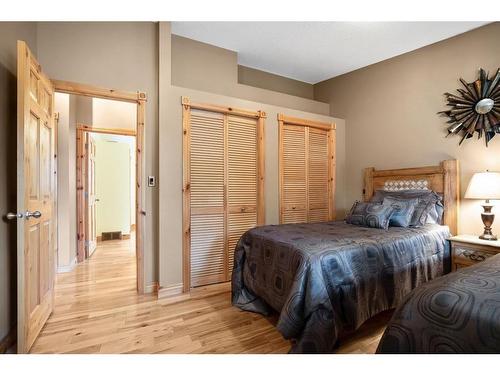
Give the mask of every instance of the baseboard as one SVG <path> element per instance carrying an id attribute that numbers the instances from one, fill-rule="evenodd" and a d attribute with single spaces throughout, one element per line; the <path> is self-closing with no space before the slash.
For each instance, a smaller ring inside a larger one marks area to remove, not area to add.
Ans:
<path id="1" fill-rule="evenodd" d="M 57 273 L 64 273 L 72 271 L 75 267 L 77 263 L 77 259 L 75 257 L 72 262 L 69 265 L 65 266 L 58 266 L 57 269 Z"/>
<path id="2" fill-rule="evenodd" d="M 183 292 L 183 285 L 184 284 L 180 283 L 179 284 L 175 284 L 165 287 L 160 287 L 158 290 L 158 299 L 171 297 L 181 295 Z"/>
<path id="3" fill-rule="evenodd" d="M 158 291 L 158 282 L 153 282 L 151 283 L 146 285 L 145 288 L 144 293 L 147 294 L 156 294 Z"/>
<path id="4" fill-rule="evenodd" d="M 0 340 L 0 354 L 4 354 L 11 348 L 15 345 L 16 341 L 16 327 L 12 327 L 6 336 Z"/>

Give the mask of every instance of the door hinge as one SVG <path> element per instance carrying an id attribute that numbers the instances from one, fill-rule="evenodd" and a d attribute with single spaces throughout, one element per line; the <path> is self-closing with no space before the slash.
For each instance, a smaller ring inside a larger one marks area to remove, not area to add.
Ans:
<path id="1" fill-rule="evenodd" d="M 87 246 L 87 249 L 90 245 L 90 241 L 86 240 L 84 242 L 86 248 Z"/>
<path id="2" fill-rule="evenodd" d="M 84 191 L 84 195 L 85 199 L 88 199 L 88 194 L 89 196 L 88 191 Z"/>

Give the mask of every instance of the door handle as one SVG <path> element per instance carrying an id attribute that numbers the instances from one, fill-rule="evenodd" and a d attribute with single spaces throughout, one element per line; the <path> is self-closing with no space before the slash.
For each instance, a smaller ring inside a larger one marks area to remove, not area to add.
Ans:
<path id="1" fill-rule="evenodd" d="M 23 218 L 23 214 L 21 213 L 12 213 L 10 212 L 6 214 L 6 218 L 9 220 L 17 219 L 19 218 Z"/>
<path id="2" fill-rule="evenodd" d="M 25 216 L 26 219 L 29 220 L 29 218 L 33 217 L 36 218 L 40 218 L 42 215 L 40 211 L 36 211 L 30 212 L 31 211 L 26 211 Z"/>

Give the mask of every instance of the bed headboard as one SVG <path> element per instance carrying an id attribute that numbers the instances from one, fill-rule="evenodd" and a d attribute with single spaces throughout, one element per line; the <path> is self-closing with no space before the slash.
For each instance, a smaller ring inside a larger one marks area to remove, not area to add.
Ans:
<path id="1" fill-rule="evenodd" d="M 459 194 L 459 164 L 458 160 L 446 160 L 441 162 L 438 166 L 434 166 L 411 168 L 387 170 L 376 170 L 373 168 L 366 168 L 364 172 L 364 182 L 363 197 L 364 201 L 369 201 L 373 195 L 375 190 L 383 189 L 386 184 L 394 186 L 396 191 L 399 185 L 409 187 L 425 187 L 443 195 L 444 210 L 443 223 L 449 226 L 452 235 L 456 235 L 458 228 Z"/>

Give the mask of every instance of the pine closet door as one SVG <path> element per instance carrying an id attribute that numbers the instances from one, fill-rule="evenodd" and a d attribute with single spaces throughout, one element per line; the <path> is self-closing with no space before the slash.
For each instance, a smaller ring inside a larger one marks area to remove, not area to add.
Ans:
<path id="1" fill-rule="evenodd" d="M 280 223 L 322 222 L 334 219 L 334 206 L 335 166 L 335 125 L 278 115 L 279 130 L 280 192 Z"/>
<path id="2" fill-rule="evenodd" d="M 191 280 L 192 286 L 196 286 L 226 281 L 224 246 L 225 238 L 225 181 L 224 116 L 218 113 L 193 110 L 190 115 L 191 142 L 190 146 L 191 208 L 190 222 L 191 234 Z"/>
<path id="3" fill-rule="evenodd" d="M 183 98 L 184 154 L 184 278 L 184 291 L 192 287 L 230 281 L 233 266 L 235 246 L 241 235 L 249 229 L 263 223 L 263 157 L 262 153 L 263 129 L 263 115 L 259 112 L 245 112 L 241 115 L 234 114 L 235 109 L 189 103 L 188 98 Z"/>

